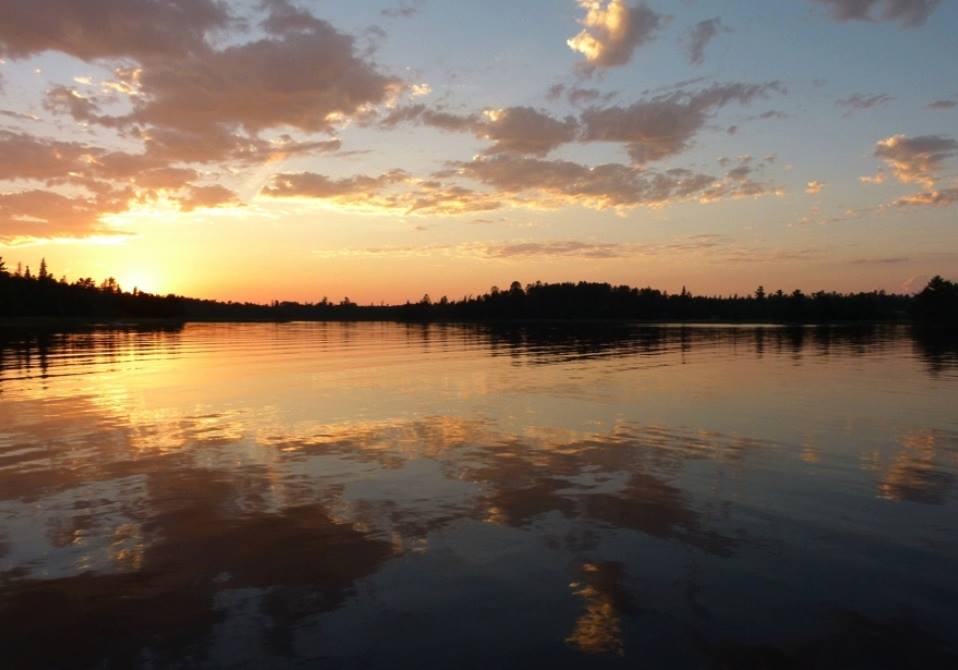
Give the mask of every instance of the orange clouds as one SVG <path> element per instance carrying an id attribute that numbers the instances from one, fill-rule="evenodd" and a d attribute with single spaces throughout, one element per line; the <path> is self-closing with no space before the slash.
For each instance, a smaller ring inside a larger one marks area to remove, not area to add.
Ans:
<path id="1" fill-rule="evenodd" d="M 590 72 L 596 69 L 620 66 L 628 63 L 637 47 L 651 40 L 663 22 L 663 17 L 647 7 L 641 2 L 633 6 L 628 6 L 624 0 L 578 0 L 580 7 L 586 11 L 586 16 L 580 21 L 584 28 L 578 34 L 567 40 L 568 47 L 586 57 L 581 69 Z"/>
<path id="2" fill-rule="evenodd" d="M 258 23 L 266 36 L 246 42 L 231 40 L 222 48 L 210 38 L 216 33 L 237 35 L 242 22 L 227 3 L 210 0 L 111 0 L 31 2 L 13 1 L 4 5 L 4 19 L 0 28 L 0 55 L 18 59 L 49 50 L 90 61 L 112 60 L 116 81 L 102 82 L 100 93 L 89 92 L 90 77 L 74 77 L 84 90 L 56 84 L 47 91 L 42 105 L 49 113 L 118 131 L 123 143 L 140 142 L 142 152 L 119 151 L 0 130 L 0 179 L 40 182 L 52 190 L 35 189 L 4 194 L 0 238 L 80 236 L 110 231 L 98 217 L 124 210 L 129 202 L 168 198 L 184 210 L 238 203 L 234 192 L 222 185 L 204 184 L 195 164 L 212 164 L 219 168 L 271 163 L 288 156 L 328 152 L 340 149 L 340 139 L 329 136 L 343 121 L 393 99 L 405 86 L 400 80 L 383 74 L 357 53 L 353 38 L 285 0 L 268 0 L 260 5 L 266 16 Z M 277 128 L 300 133 L 269 138 L 262 133 Z M 112 114 L 103 110 L 119 105 L 127 110 Z M 317 132 L 328 136 L 319 140 L 308 136 Z"/>
<path id="3" fill-rule="evenodd" d="M 958 154 L 958 143 L 953 139 L 938 135 L 928 135 L 911 138 L 898 134 L 879 141 L 875 147 L 874 155 L 885 161 L 899 180 L 908 183 L 920 183 L 930 186 L 934 183 L 937 174 L 942 168 L 945 160 Z"/>
<path id="4" fill-rule="evenodd" d="M 449 169 L 436 174 L 441 178 L 479 183 L 486 191 L 447 181 L 415 179 L 400 169 L 377 176 L 360 175 L 337 180 L 315 173 L 278 174 L 262 192 L 271 197 L 308 197 L 354 208 L 400 210 L 406 213 L 454 214 L 497 209 L 504 206 L 546 209 L 572 205 L 600 210 L 613 209 L 624 210 L 642 206 L 661 206 L 689 200 L 709 202 L 725 198 L 752 197 L 781 194 L 781 188 L 751 179 L 752 167 L 744 164 L 720 178 L 679 168 L 659 172 L 613 163 L 593 167 L 569 161 L 517 156 L 479 156 L 470 161 L 449 163 Z"/>

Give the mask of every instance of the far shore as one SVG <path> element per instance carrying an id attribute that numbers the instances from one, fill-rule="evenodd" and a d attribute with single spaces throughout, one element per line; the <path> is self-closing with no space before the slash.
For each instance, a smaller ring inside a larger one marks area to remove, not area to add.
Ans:
<path id="1" fill-rule="evenodd" d="M 881 325 L 919 325 L 908 319 L 863 321 L 792 322 L 754 319 L 737 321 L 728 319 L 662 320 L 650 320 L 627 318 L 593 319 L 571 318 L 486 319 L 478 320 L 442 319 L 348 318 L 304 319 L 185 317 L 0 317 L 0 329 L 13 330 L 49 330 L 151 328 L 181 327 L 190 323 L 360 323 L 369 322 L 411 324 L 507 325 L 592 325 L 705 326 L 820 327 L 871 327 Z"/>

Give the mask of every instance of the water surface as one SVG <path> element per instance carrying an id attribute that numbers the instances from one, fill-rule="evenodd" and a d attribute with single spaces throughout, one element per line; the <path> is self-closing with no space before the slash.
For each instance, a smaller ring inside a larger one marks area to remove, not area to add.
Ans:
<path id="1" fill-rule="evenodd" d="M 743 327 L 490 328 L 442 324 L 193 324 L 162 331 L 100 330 L 87 333 L 7 336 L 0 343 L 0 643 L 9 667 L 692 667 L 955 667 L 958 617 L 958 347 L 899 328 L 862 330 Z"/>

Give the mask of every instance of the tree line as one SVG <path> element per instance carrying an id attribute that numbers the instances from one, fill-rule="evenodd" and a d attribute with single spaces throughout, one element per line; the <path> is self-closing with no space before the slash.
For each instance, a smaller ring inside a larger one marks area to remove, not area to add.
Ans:
<path id="1" fill-rule="evenodd" d="M 426 295 L 421 300 L 398 305 L 359 305 L 346 298 L 334 303 L 325 298 L 315 302 L 274 301 L 270 304 L 196 299 L 172 294 L 158 295 L 134 289 L 126 292 L 112 276 L 98 284 L 88 277 L 69 282 L 65 277 L 56 279 L 44 260 L 35 274 L 27 267 L 10 271 L 0 257 L 0 317 L 153 318 L 192 320 L 387 320 L 423 321 L 442 320 L 480 321 L 511 320 L 617 320 L 818 323 L 914 320 L 925 324 L 954 325 L 958 322 L 958 284 L 936 275 L 921 293 L 914 296 L 877 291 L 856 293 L 784 291 L 767 292 L 761 285 L 749 296 L 697 296 L 683 288 L 680 293 L 595 282 L 511 284 L 506 290 L 493 287 L 485 294 L 454 300 L 443 297 L 435 301 Z"/>

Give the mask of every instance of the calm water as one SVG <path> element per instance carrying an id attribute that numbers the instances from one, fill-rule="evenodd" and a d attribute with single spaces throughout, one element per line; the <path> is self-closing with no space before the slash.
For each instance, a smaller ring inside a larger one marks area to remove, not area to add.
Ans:
<path id="1" fill-rule="evenodd" d="M 904 327 L 861 331 L 735 327 L 493 330 L 474 327 L 380 324 L 219 324 L 156 332 L 114 331 L 9 339 L 0 346 L 0 639 L 4 667 L 595 667 L 958 667 L 958 346 L 916 338 Z"/>

